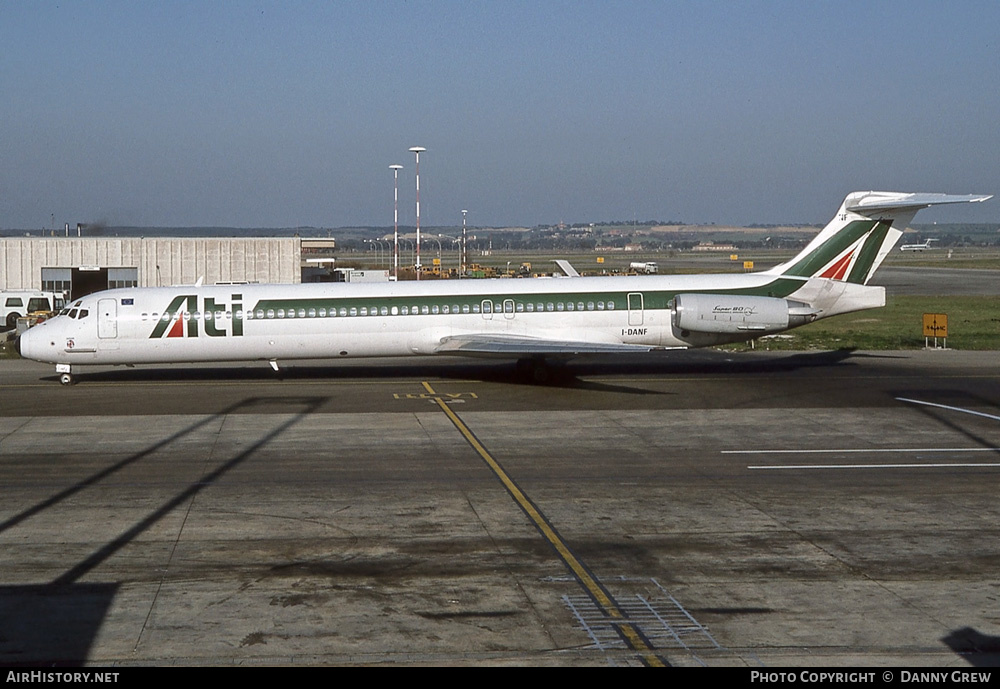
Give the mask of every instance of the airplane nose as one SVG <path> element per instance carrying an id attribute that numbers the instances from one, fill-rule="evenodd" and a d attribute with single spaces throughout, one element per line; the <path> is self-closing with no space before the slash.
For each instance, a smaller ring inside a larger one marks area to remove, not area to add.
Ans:
<path id="1" fill-rule="evenodd" d="M 30 354 L 29 339 L 29 331 L 25 331 L 16 337 L 14 347 L 20 357 L 29 358 Z"/>

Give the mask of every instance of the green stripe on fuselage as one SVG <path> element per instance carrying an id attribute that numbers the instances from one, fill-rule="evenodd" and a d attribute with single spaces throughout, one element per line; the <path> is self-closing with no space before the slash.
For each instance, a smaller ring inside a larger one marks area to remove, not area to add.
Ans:
<path id="1" fill-rule="evenodd" d="M 301 311 L 305 312 L 346 308 L 377 310 L 373 315 L 379 314 L 384 306 L 391 314 L 392 308 L 446 306 L 464 308 L 480 307 L 485 300 L 493 303 L 495 312 L 500 312 L 504 301 L 511 300 L 516 304 L 544 304 L 601 302 L 614 304 L 613 310 L 625 310 L 628 306 L 628 293 L 642 293 L 645 310 L 670 309 L 669 302 L 679 294 L 689 293 L 752 296 L 787 297 L 802 286 L 803 280 L 778 278 L 763 285 L 741 288 L 669 290 L 648 290 L 636 289 L 608 292 L 592 292 L 512 293 L 465 295 L 453 295 L 445 294 L 420 296 L 309 298 L 265 299 L 258 301 L 252 310 L 256 312 Z"/>

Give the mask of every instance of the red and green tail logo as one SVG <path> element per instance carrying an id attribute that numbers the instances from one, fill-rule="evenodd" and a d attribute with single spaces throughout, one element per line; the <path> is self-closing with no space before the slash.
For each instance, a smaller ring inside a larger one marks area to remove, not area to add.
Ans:
<path id="1" fill-rule="evenodd" d="M 873 220 L 851 222 L 809 254 L 796 263 L 783 274 L 804 277 L 817 277 L 862 284 L 868 279 L 872 267 L 891 227 L 891 221 Z"/>

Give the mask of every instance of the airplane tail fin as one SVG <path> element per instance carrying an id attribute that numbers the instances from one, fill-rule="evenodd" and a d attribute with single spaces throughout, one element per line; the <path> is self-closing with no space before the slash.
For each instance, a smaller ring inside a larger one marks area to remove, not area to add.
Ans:
<path id="1" fill-rule="evenodd" d="M 908 224 L 920 209 L 941 204 L 981 202 L 993 197 L 989 195 L 958 195 L 867 191 L 849 193 L 837 214 L 823 230 L 794 259 L 764 272 L 771 274 L 806 278 L 817 277 L 865 285 L 899 239 Z"/>

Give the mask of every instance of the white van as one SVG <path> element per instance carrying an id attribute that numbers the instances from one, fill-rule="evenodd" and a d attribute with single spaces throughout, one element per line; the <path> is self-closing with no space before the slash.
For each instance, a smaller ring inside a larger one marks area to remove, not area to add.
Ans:
<path id="1" fill-rule="evenodd" d="M 58 312 L 65 306 L 64 294 L 57 292 L 22 290 L 16 291 L 0 291 L 0 328 L 12 329 L 16 327 L 17 319 L 30 313 L 37 312 Z"/>

